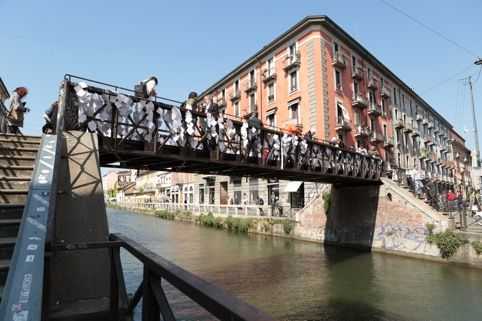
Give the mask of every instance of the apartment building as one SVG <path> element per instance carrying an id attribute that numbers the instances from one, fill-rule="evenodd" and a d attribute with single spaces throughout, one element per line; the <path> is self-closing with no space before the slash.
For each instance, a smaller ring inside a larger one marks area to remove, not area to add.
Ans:
<path id="1" fill-rule="evenodd" d="M 376 150 L 386 162 L 387 168 L 405 172 L 410 169 L 419 169 L 425 171 L 427 176 L 449 181 L 455 176 L 455 166 L 449 162 L 449 136 L 454 127 L 433 108 L 359 43 L 327 16 L 308 16 L 268 44 L 202 93 L 201 98 L 213 97 L 229 114 L 240 117 L 247 117 L 253 112 L 257 112 L 264 125 L 282 128 L 292 125 L 299 127 L 304 132 L 313 128 L 316 132 L 315 138 L 327 140 L 336 137 L 342 139 L 347 146 L 371 148 Z"/>

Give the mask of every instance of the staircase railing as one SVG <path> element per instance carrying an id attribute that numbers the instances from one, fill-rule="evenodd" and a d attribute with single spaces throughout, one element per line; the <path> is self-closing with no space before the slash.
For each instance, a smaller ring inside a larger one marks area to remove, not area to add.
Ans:
<path id="1" fill-rule="evenodd" d="M 55 210 L 57 183 L 56 169 L 60 158 L 60 146 L 58 136 L 54 135 L 44 135 L 41 140 L 40 149 L 36 158 L 35 167 L 24 210 L 21 224 L 10 266 L 5 288 L 2 295 L 2 300 L 0 308 L 0 320 L 41 320 L 42 314 L 42 300 L 44 289 L 45 246 L 49 229 L 49 223 Z"/>

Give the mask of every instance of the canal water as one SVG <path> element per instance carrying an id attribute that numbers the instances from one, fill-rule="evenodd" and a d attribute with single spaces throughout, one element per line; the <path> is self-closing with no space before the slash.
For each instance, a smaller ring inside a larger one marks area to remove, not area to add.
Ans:
<path id="1" fill-rule="evenodd" d="M 180 222 L 165 221 L 155 217 L 131 213 L 119 210 L 109 209 L 108 213 L 111 231 L 123 233 L 184 268 L 214 283 L 280 320 L 381 321 L 482 321 L 482 270 L 473 269 L 376 253 L 363 253 L 346 249 L 327 247 L 319 244 L 255 235 L 242 235 Z M 214 320 L 211 316 L 169 285 L 166 291 L 177 318 L 184 320 Z M 122 257 L 128 291 L 133 293 L 142 279 L 142 270 L 135 258 L 123 252 Z M 136 310 L 136 320 L 140 320 L 140 312 Z"/>

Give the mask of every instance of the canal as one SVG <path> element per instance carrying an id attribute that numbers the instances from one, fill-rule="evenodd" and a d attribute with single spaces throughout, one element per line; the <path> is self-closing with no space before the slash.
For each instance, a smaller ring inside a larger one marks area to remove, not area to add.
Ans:
<path id="1" fill-rule="evenodd" d="M 188 270 L 220 286 L 280 320 L 379 321 L 467 321 L 482 320 L 482 270 L 473 269 L 376 253 L 363 253 L 346 249 L 323 246 L 319 244 L 255 235 L 241 235 L 179 222 L 166 221 L 155 217 L 131 213 L 119 210 L 108 209 L 111 232 L 120 232 L 138 241 L 160 255 Z M 168 287 L 166 291 L 177 318 L 184 320 L 210 320 L 214 319 L 175 289 Z M 133 293 L 143 277 L 139 262 L 124 252 L 122 257 L 128 291 Z M 140 320 L 138 310 L 135 319 Z"/>

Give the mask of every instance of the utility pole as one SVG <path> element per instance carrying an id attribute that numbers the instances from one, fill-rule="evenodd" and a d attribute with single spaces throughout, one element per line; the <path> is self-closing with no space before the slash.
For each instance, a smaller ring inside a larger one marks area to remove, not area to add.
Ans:
<path id="1" fill-rule="evenodd" d="M 471 76 L 468 77 L 468 82 L 470 90 L 471 96 L 471 101 L 472 111 L 473 123 L 475 139 L 475 143 L 476 161 L 476 165 L 479 169 L 481 167 L 480 150 L 479 143 L 478 130 L 476 118 L 475 107 L 473 88 L 471 78 Z"/>

